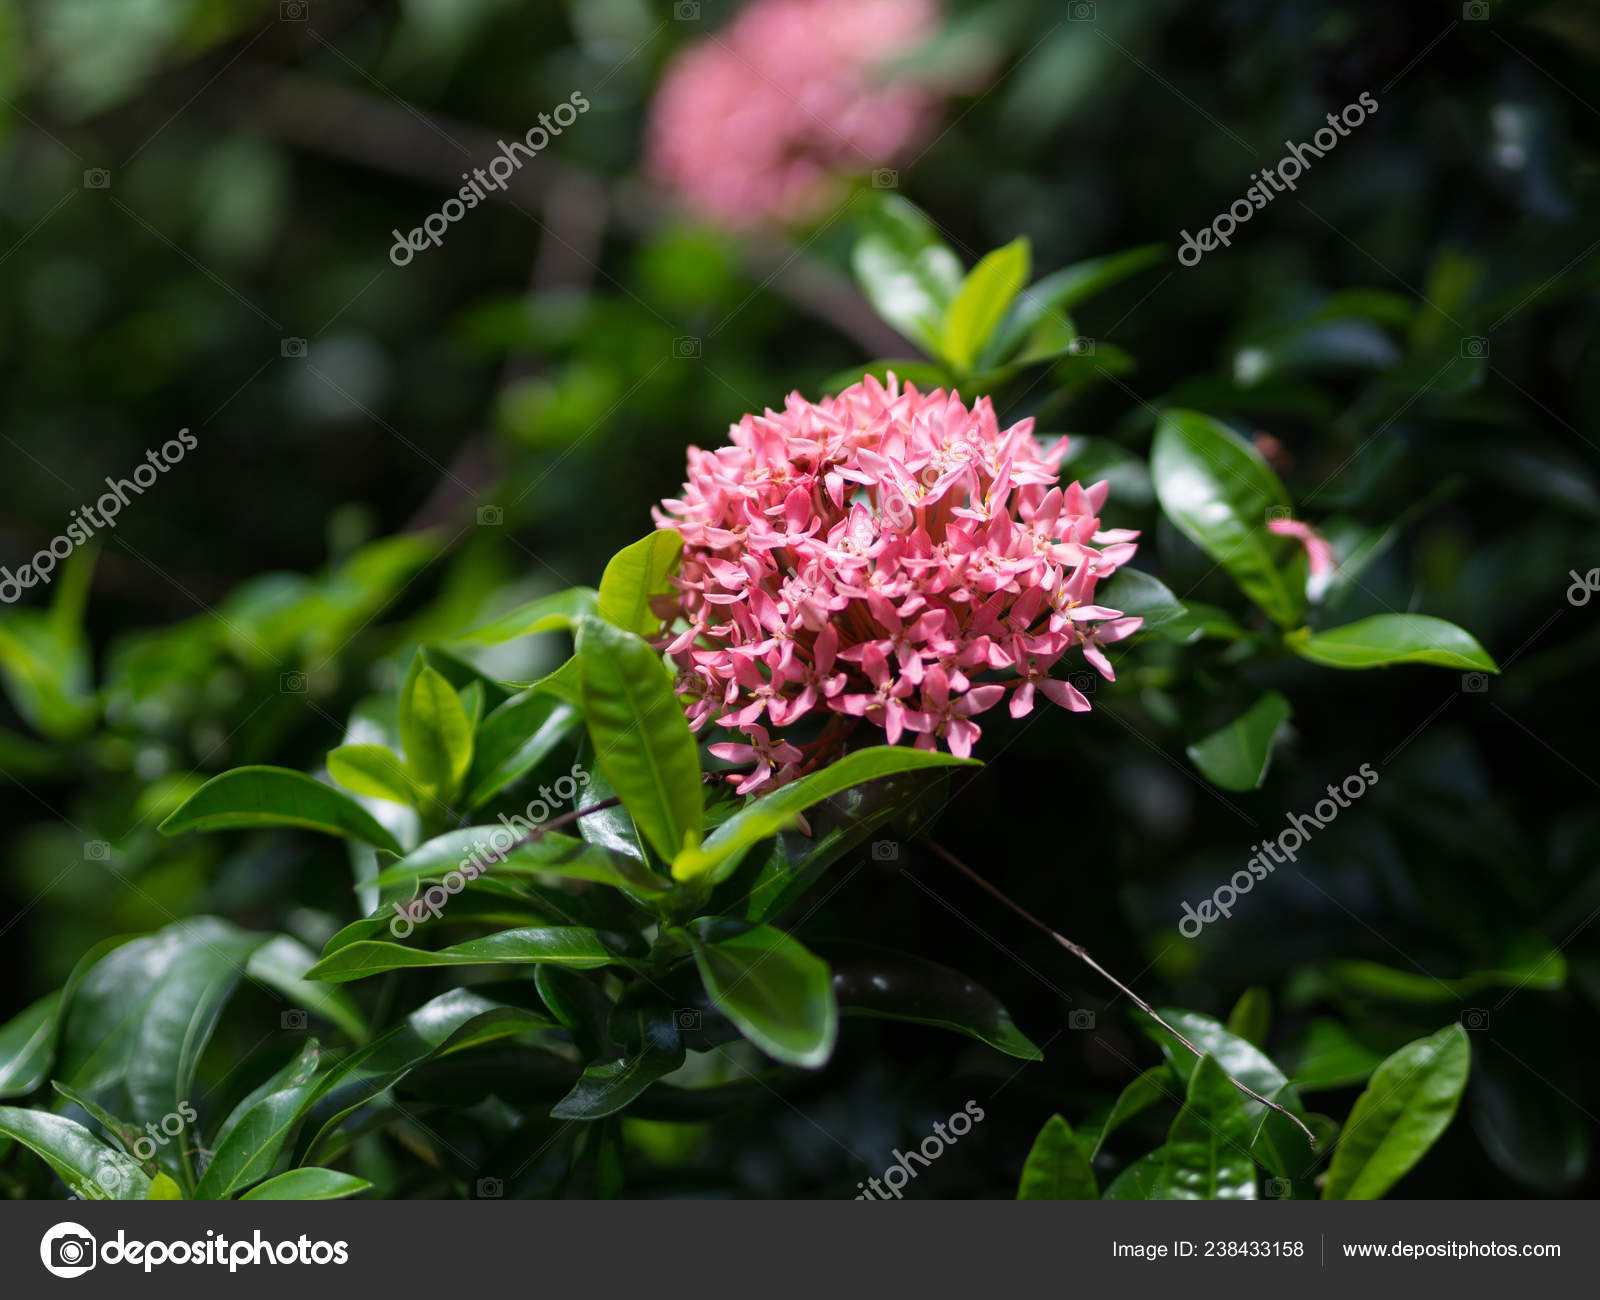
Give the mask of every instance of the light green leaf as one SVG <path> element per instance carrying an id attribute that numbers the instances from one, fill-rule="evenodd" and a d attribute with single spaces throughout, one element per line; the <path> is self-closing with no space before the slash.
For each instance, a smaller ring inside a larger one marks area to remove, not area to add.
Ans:
<path id="1" fill-rule="evenodd" d="M 1305 612 L 1306 563 L 1302 546 L 1267 530 L 1270 512 L 1286 512 L 1290 502 L 1283 485 L 1255 448 L 1216 420 L 1195 412 L 1169 409 L 1159 421 L 1151 457 L 1152 478 L 1164 512 L 1181 531 L 1229 573 L 1240 586 L 1274 621 L 1287 628 L 1300 624 Z"/>
<path id="2" fill-rule="evenodd" d="M 1380 1199 L 1399 1179 L 1409 1172 L 1448 1127 L 1466 1084 L 1471 1056 L 1466 1031 L 1455 1023 L 1433 1035 L 1408 1044 L 1385 1060 L 1375 1071 L 1367 1087 L 1355 1103 L 1335 1151 L 1323 1189 L 1324 1200 Z"/>
<path id="3" fill-rule="evenodd" d="M 428 801 L 400 758 L 387 748 L 371 744 L 343 745 L 329 752 L 326 761 L 329 775 L 342 786 L 353 793 L 414 807 L 422 806 Z"/>
<path id="4" fill-rule="evenodd" d="M 586 617 L 580 625 L 577 638 L 586 720 L 598 765 L 655 851 L 670 862 L 682 849 L 698 845 L 705 820 L 698 749 L 659 654 L 637 637 L 595 617 Z"/>
<path id="5" fill-rule="evenodd" d="M 447 801 L 452 799 L 469 769 L 473 750 L 473 729 L 460 698 L 450 681 L 439 671 L 419 661 L 408 679 L 400 700 L 399 728 L 408 766 L 419 782 Z"/>
<path id="6" fill-rule="evenodd" d="M 1218 787 L 1233 791 L 1246 791 L 1260 788 L 1265 779 L 1275 743 L 1283 732 L 1292 713 L 1288 700 L 1277 691 L 1269 691 L 1258 699 L 1246 712 L 1224 727 L 1189 746 L 1186 752 L 1197 769 Z"/>
<path id="7" fill-rule="evenodd" d="M 47 1112 L 0 1106 L 0 1136 L 13 1138 L 42 1158 L 74 1193 L 87 1200 L 122 1200 L 145 1199 L 150 1187 L 150 1179 L 132 1157 L 106 1144 L 78 1122 Z"/>
<path id="8" fill-rule="evenodd" d="M 1243 1104 L 1245 1100 L 1213 1057 L 1208 1054 L 1200 1058 L 1190 1080 L 1185 1103 L 1168 1134 L 1163 1170 L 1150 1199 L 1193 1200 L 1257 1199 L 1255 1165 L 1251 1153 L 1254 1124 Z"/>
<path id="9" fill-rule="evenodd" d="M 804 809 L 855 786 L 895 774 L 938 767 L 977 766 L 977 760 L 961 759 L 949 754 L 892 746 L 876 746 L 855 752 L 822 769 L 755 800 L 720 825 L 700 847 L 683 851 L 673 858 L 673 875 L 681 881 L 708 875 L 718 882 L 735 870 L 749 849 L 762 840 L 794 826 Z"/>
<path id="10" fill-rule="evenodd" d="M 326 1168 L 311 1166 L 292 1170 L 264 1182 L 241 1195 L 240 1200 L 276 1200 L 315 1201 L 340 1199 L 357 1194 L 372 1187 L 368 1180 Z"/>
<path id="11" fill-rule="evenodd" d="M 247 766 L 231 770 L 211 779 L 160 825 L 162 834 L 172 835 L 191 830 L 204 831 L 247 828 L 290 827 L 355 838 L 397 855 L 404 853 L 400 845 L 374 818 L 346 795 L 299 772 L 277 767 Z"/>
<path id="12" fill-rule="evenodd" d="M 1139 1158 L 1123 1170 L 1107 1188 L 1102 1197 L 1103 1200 L 1151 1200 L 1164 1173 L 1166 1152 L 1164 1147 Z"/>
<path id="13" fill-rule="evenodd" d="M 1287 646 L 1304 658 L 1331 668 L 1361 669 L 1400 663 L 1418 663 L 1495 673 L 1499 670 L 1493 659 L 1470 634 L 1450 622 L 1429 616 L 1409 614 L 1379 615 L 1318 633 L 1297 632 L 1286 639 Z"/>
<path id="14" fill-rule="evenodd" d="M 1017 1200 L 1098 1200 L 1099 1194 L 1094 1173 L 1065 1119 L 1057 1113 L 1048 1120 L 1038 1135 L 1025 1162 L 1017 1193 Z"/>
<path id="15" fill-rule="evenodd" d="M 184 1199 L 183 1193 L 177 1182 L 163 1172 L 158 1172 L 151 1180 L 145 1199 L 153 1201 L 180 1201 Z"/>
<path id="16" fill-rule="evenodd" d="M 497 644 L 526 635 L 550 631 L 572 631 L 582 617 L 595 611 L 599 594 L 593 589 L 580 587 L 561 591 L 525 604 L 463 635 L 458 641 L 481 645 Z"/>
<path id="17" fill-rule="evenodd" d="M 661 629 L 661 619 L 651 610 L 651 597 L 668 593 L 672 590 L 669 578 L 676 568 L 683 548 L 682 536 L 672 529 L 661 529 L 622 549 L 606 565 L 599 588 L 597 613 L 600 618 L 642 637 L 654 637 Z"/>
<path id="18" fill-rule="evenodd" d="M 969 371 L 1013 300 L 1026 283 L 1030 272 L 1030 244 L 1024 236 L 987 254 L 967 275 L 947 310 L 942 331 L 943 355 L 959 372 Z"/>
<path id="19" fill-rule="evenodd" d="M 852 265 L 856 278 L 879 315 L 932 356 L 939 354 L 943 322 L 963 280 L 960 259 L 941 239 L 924 212 L 897 196 L 886 196 L 868 220 L 867 227 L 853 248 Z"/>
<path id="20" fill-rule="evenodd" d="M 820 1067 L 830 1058 L 838 1031 L 838 1011 L 828 966 L 792 937 L 770 926 L 758 926 L 719 938 L 714 923 L 701 922 L 700 933 L 689 936 L 704 985 L 713 1000 L 751 1042 L 776 1061 L 808 1068 Z"/>

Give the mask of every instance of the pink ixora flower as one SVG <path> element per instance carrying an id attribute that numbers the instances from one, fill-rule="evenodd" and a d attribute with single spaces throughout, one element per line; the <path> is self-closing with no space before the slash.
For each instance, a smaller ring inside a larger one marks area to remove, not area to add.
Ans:
<path id="1" fill-rule="evenodd" d="M 1289 518 L 1272 518 L 1267 523 L 1268 530 L 1274 534 L 1299 540 L 1306 549 L 1309 568 L 1309 588 L 1314 598 L 1319 597 L 1332 578 L 1337 565 L 1333 547 L 1318 531 L 1306 523 Z"/>
<path id="2" fill-rule="evenodd" d="M 1085 661 L 1110 681 L 1114 669 L 1103 648 L 1135 632 L 1143 620 L 1095 603 L 1096 584 L 1134 556 L 1136 532 L 1100 527 L 1108 486 L 1058 482 L 1064 439 L 1047 450 L 1033 437 L 1031 418 L 1001 430 L 988 397 L 967 406 L 955 392 L 921 392 L 889 375 L 886 385 L 869 376 L 837 396 L 814 404 L 793 393 L 782 410 L 747 416 L 729 430 L 730 444 L 709 452 L 691 447 L 684 493 L 655 512 L 659 527 L 676 529 L 686 542 L 674 593 L 657 601 L 666 625 L 660 644 L 675 662 L 686 713 L 696 730 L 711 722 L 743 733 L 744 741 L 713 745 L 712 754 L 754 769 L 731 777 L 742 793 L 781 783 L 838 753 L 861 723 L 880 729 L 891 744 L 911 735 L 919 747 L 969 755 L 982 732 L 978 719 L 1008 696 L 1011 717 L 1025 716 L 1041 698 L 1074 712 L 1090 708 L 1083 691 L 1054 673 Z M 805 726 L 816 736 L 797 744 L 794 728 Z M 790 733 L 774 742 L 769 726 Z"/>
<path id="3" fill-rule="evenodd" d="M 690 46 L 670 66 L 652 104 L 646 151 L 646 170 L 700 217 L 724 227 L 743 228 L 771 219 L 793 222 L 810 218 L 826 205 L 835 177 L 892 163 L 928 133 L 937 115 L 939 96 L 922 87 L 889 78 L 883 67 L 928 40 L 937 29 L 938 13 L 932 0 L 756 0 L 725 28 Z"/>

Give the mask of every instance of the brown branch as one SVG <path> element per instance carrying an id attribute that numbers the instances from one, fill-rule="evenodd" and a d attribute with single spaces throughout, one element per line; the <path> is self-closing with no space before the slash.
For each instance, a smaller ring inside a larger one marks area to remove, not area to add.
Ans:
<path id="1" fill-rule="evenodd" d="M 1051 938 L 1085 963 L 1133 1001 L 1139 1008 L 1198 1058 L 1206 1054 L 1163 1018 L 1144 999 L 1106 970 L 1080 945 L 1066 938 L 1032 915 L 943 847 L 927 837 L 922 837 L 919 841 L 998 900 Z M 1263 1096 L 1229 1073 L 1228 1078 L 1236 1089 L 1274 1111 L 1286 1117 L 1304 1133 L 1313 1152 L 1317 1149 L 1317 1138 L 1305 1123 L 1282 1105 Z"/>

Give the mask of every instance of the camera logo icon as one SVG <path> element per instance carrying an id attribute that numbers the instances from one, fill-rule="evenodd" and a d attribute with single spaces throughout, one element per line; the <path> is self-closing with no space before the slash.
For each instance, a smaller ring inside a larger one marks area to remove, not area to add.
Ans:
<path id="1" fill-rule="evenodd" d="M 72 1222 L 63 1222 L 55 1225 L 46 1232 L 41 1241 L 41 1260 L 46 1270 L 57 1277 L 74 1278 L 93 1269 L 97 1261 L 97 1244 L 95 1238 L 82 1225 Z"/>
<path id="2" fill-rule="evenodd" d="M 890 168 L 877 168 L 871 174 L 871 184 L 874 189 L 898 189 L 898 171 Z"/>
<path id="3" fill-rule="evenodd" d="M 111 174 L 109 170 L 102 168 L 91 168 L 84 171 L 83 176 L 83 188 L 88 189 L 108 189 L 111 182 Z"/>
<path id="4" fill-rule="evenodd" d="M 478 507 L 476 515 L 478 525 L 482 526 L 497 527 L 504 524 L 504 509 L 497 505 L 486 505 Z"/>
<path id="5" fill-rule="evenodd" d="M 1485 0 L 1467 0 L 1463 5 L 1463 19 L 1467 21 L 1480 21 L 1487 20 L 1490 16 L 1490 4 Z"/>
<path id="6" fill-rule="evenodd" d="M 86 841 L 83 847 L 84 859 L 90 861 L 108 861 L 111 855 L 111 845 L 107 842 L 102 840 Z"/>
<path id="7" fill-rule="evenodd" d="M 306 673 L 299 671 L 291 671 L 280 674 L 280 692 L 287 694 L 303 694 L 307 692 L 308 686 L 308 678 Z"/>
<path id="8" fill-rule="evenodd" d="M 1069 344 L 1066 351 L 1074 357 L 1096 355 L 1096 341 L 1093 337 L 1077 336 Z"/>
<path id="9" fill-rule="evenodd" d="M 1290 1180 L 1276 1177 L 1267 1180 L 1265 1185 L 1266 1189 L 1266 1196 L 1270 1199 L 1288 1199 L 1292 1197 L 1293 1187 Z"/>
<path id="10" fill-rule="evenodd" d="M 477 1197 L 481 1199 L 498 1199 L 504 1196 L 504 1188 L 502 1179 L 491 1177 L 487 1177 L 478 1180 L 476 1185 Z"/>
<path id="11" fill-rule="evenodd" d="M 893 862 L 898 860 L 899 854 L 899 844 L 893 841 L 880 840 L 873 842 L 871 850 L 872 860 L 878 862 Z"/>
<path id="12" fill-rule="evenodd" d="M 1095 693 L 1099 679 L 1097 674 L 1089 671 L 1078 671 L 1069 674 L 1068 680 L 1071 686 L 1084 695 L 1091 695 Z"/>
<path id="13" fill-rule="evenodd" d="M 282 1012 L 280 1016 L 280 1026 L 283 1031 L 301 1031 L 306 1029 L 308 1025 L 308 1014 L 304 1009 L 293 1008 Z"/>
<path id="14" fill-rule="evenodd" d="M 672 354 L 677 359 L 692 359 L 699 358 L 702 354 L 702 343 L 700 338 L 692 336 L 681 336 L 673 339 Z"/>
<path id="15" fill-rule="evenodd" d="M 1460 356 L 1464 359 L 1487 359 L 1490 355 L 1489 339 L 1479 336 L 1470 336 L 1462 339 L 1460 343 Z"/>
<path id="16" fill-rule="evenodd" d="M 1461 1017 L 1461 1024 L 1468 1031 L 1484 1031 L 1490 1028 L 1490 1013 L 1487 1009 L 1473 1008 L 1465 1011 Z"/>
<path id="17" fill-rule="evenodd" d="M 673 16 L 676 21 L 685 22 L 699 21 L 701 14 L 699 0 L 677 0 L 673 7 Z"/>
<path id="18" fill-rule="evenodd" d="M 299 359 L 306 358 L 308 354 L 308 344 L 306 338 L 295 336 L 281 338 L 280 345 L 280 354 L 283 359 Z"/>
<path id="19" fill-rule="evenodd" d="M 1075 1009 L 1069 1013 L 1068 1022 L 1070 1030 L 1094 1030 L 1096 1023 L 1096 1016 L 1094 1011 L 1086 1009 Z"/>
<path id="20" fill-rule="evenodd" d="M 309 5 L 308 0 L 280 0 L 279 15 L 281 21 L 306 21 L 309 16 Z"/>
<path id="21" fill-rule="evenodd" d="M 676 1027 L 681 1031 L 697 1031 L 702 1028 L 703 1014 L 701 1010 L 697 1009 L 686 1008 L 675 1011 L 675 1019 Z"/>
<path id="22" fill-rule="evenodd" d="M 1476 694 L 1487 693 L 1489 686 L 1489 675 L 1483 672 L 1469 672 L 1462 675 L 1462 684 L 1461 688 L 1463 692 Z"/>

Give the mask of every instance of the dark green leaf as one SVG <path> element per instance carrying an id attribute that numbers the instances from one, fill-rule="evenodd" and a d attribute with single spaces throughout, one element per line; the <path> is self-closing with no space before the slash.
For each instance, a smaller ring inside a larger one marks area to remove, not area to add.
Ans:
<path id="1" fill-rule="evenodd" d="M 1062 313 L 1113 284 L 1161 261 L 1166 251 L 1162 245 L 1148 245 L 1070 265 L 1043 278 L 1023 292 L 1011 306 L 984 353 L 984 365 L 994 365 L 1006 358 L 1041 322 L 1053 313 Z"/>
<path id="2" fill-rule="evenodd" d="M 578 728 L 582 720 L 581 711 L 552 693 L 535 688 L 520 693 L 489 713 L 478 730 L 472 764 L 467 777 L 465 801 L 468 808 L 476 808 L 530 772 Z"/>
<path id="3" fill-rule="evenodd" d="M 551 1111 L 552 1118 L 596 1120 L 624 1109 L 657 1080 L 684 1064 L 685 1052 L 676 1026 L 674 1009 L 661 1006 L 647 1006 L 635 1011 L 635 1047 L 628 1055 L 589 1064 L 569 1094 L 560 1100 Z"/>
<path id="4" fill-rule="evenodd" d="M 717 1005 L 759 1049 L 782 1063 L 816 1069 L 830 1058 L 838 1030 L 838 1010 L 827 965 L 790 936 L 769 926 L 757 926 L 739 933 L 716 938 L 713 926 L 701 922 L 701 933 L 691 937 L 696 962 L 707 990 Z"/>
<path id="5" fill-rule="evenodd" d="M 1095 603 L 1121 611 L 1125 616 L 1137 616 L 1143 618 L 1142 632 L 1149 632 L 1181 620 L 1187 612 L 1185 607 L 1165 585 L 1149 575 L 1137 570 L 1121 567 L 1109 580 L 1098 587 L 1095 596 Z"/>
<path id="6" fill-rule="evenodd" d="M 497 644 L 523 636 L 546 631 L 571 631 L 584 615 L 594 613 L 599 594 L 591 588 L 573 588 L 535 600 L 465 634 L 460 640 L 472 644 Z"/>
<path id="7" fill-rule="evenodd" d="M 379 941 L 355 941 L 324 958 L 307 972 L 307 978 L 344 982 L 391 970 L 468 965 L 551 963 L 581 969 L 625 963 L 638 953 L 639 945 L 623 936 L 572 926 L 518 928 L 432 952 Z"/>
<path id="8" fill-rule="evenodd" d="M 213 1156 L 195 1189 L 195 1199 L 229 1200 L 241 1190 L 269 1176 L 285 1144 L 303 1118 L 305 1105 L 318 1086 L 315 1077 L 320 1057 L 314 1044 L 308 1044 L 287 1078 L 274 1080 L 284 1085 L 264 1095 L 247 1097 L 223 1125 Z"/>
<path id="9" fill-rule="evenodd" d="M 42 1158 L 72 1191 L 84 1199 L 144 1199 L 150 1187 L 150 1178 L 133 1158 L 96 1138 L 87 1128 L 69 1119 L 45 1112 L 0 1106 L 0 1135 L 13 1138 Z"/>
<path id="10" fill-rule="evenodd" d="M 262 827 L 295 827 L 343 837 L 354 837 L 398 856 L 405 852 L 393 836 L 349 797 L 301 773 L 278 767 L 246 766 L 222 774 L 209 781 L 159 826 L 162 834 L 173 835 L 190 830 L 202 831 Z"/>
<path id="11" fill-rule="evenodd" d="M 1122 1171 L 1107 1188 L 1102 1200 L 1151 1200 L 1164 1171 L 1166 1152 L 1164 1147 L 1138 1159 Z"/>
<path id="12" fill-rule="evenodd" d="M 1253 1199 L 1258 1195 L 1251 1149 L 1254 1124 L 1243 1104 L 1244 1099 L 1214 1058 L 1208 1054 L 1200 1058 L 1190 1080 L 1185 1103 L 1168 1134 L 1164 1167 L 1150 1199 L 1185 1200 Z"/>
<path id="13" fill-rule="evenodd" d="M 1228 1018 L 1227 1027 L 1229 1032 L 1259 1048 L 1264 1048 L 1271 1023 L 1271 998 L 1267 989 L 1258 986 L 1247 989 L 1235 1005 Z"/>
<path id="14" fill-rule="evenodd" d="M 0 1028 L 0 1098 L 27 1095 L 44 1084 L 53 1061 L 58 1009 L 61 1002 L 61 992 L 54 992 L 36 1002 Z"/>

